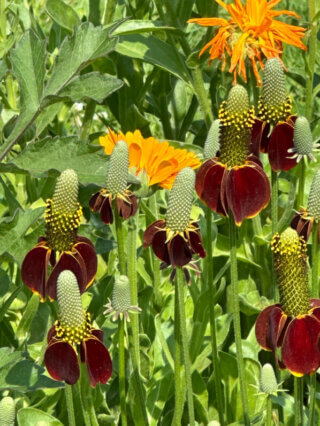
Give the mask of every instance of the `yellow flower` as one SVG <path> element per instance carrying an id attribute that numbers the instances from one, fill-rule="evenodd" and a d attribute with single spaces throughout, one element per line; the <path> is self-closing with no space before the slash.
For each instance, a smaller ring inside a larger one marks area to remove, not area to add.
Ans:
<path id="1" fill-rule="evenodd" d="M 138 130 L 124 134 L 121 132 L 118 134 L 109 129 L 109 133 L 99 138 L 100 144 L 104 147 L 106 155 L 110 155 L 116 143 L 120 140 L 125 141 L 129 147 L 129 158 L 130 168 L 134 168 L 136 176 L 142 171 L 148 175 L 149 187 L 156 184 L 163 188 L 171 189 L 177 174 L 182 168 L 189 167 L 195 169 L 200 166 L 201 162 L 193 152 L 189 152 L 185 149 L 177 149 L 170 145 L 167 141 L 161 142 L 152 137 L 144 138 Z"/>
<path id="2" fill-rule="evenodd" d="M 257 60 L 263 70 L 262 55 L 267 58 L 276 57 L 280 59 L 283 50 L 282 43 L 287 43 L 305 50 L 307 49 L 300 39 L 304 36 L 305 28 L 287 24 L 279 21 L 273 18 L 284 14 L 301 19 L 295 12 L 286 10 L 271 10 L 282 0 L 247 0 L 244 6 L 240 0 L 235 0 L 233 4 L 228 5 L 221 0 L 216 0 L 217 3 L 229 12 L 230 16 L 229 20 L 222 18 L 206 18 L 190 19 L 187 23 L 196 23 L 202 26 L 220 26 L 212 40 L 205 45 L 199 54 L 202 55 L 205 50 L 209 49 L 210 56 L 209 63 L 216 58 L 223 60 L 222 70 L 226 66 L 226 53 L 231 57 L 229 72 L 234 73 L 234 84 L 236 83 L 237 73 L 242 75 L 243 79 L 247 81 L 245 62 L 246 58 L 250 59 L 258 84 L 262 84 L 259 74 L 256 61 Z"/>

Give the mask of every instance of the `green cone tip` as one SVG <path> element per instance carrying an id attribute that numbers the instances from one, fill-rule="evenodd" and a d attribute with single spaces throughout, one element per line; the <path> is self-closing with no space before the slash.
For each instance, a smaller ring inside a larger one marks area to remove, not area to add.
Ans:
<path id="1" fill-rule="evenodd" d="M 181 169 L 177 175 L 173 186 L 170 192 L 166 220 L 167 228 L 174 232 L 184 232 L 188 226 L 190 221 L 190 216 L 193 198 L 195 181 L 195 171 L 189 167 Z"/>
<path id="2" fill-rule="evenodd" d="M 123 313 L 128 312 L 131 306 L 131 297 L 130 286 L 128 277 L 124 275 L 120 275 L 115 281 L 112 294 L 112 308 L 117 312 Z"/>
<path id="3" fill-rule="evenodd" d="M 313 179 L 309 195 L 308 204 L 307 211 L 308 209 L 309 216 L 313 217 L 316 221 L 320 222 L 320 170 L 319 168 Z"/>
<path id="4" fill-rule="evenodd" d="M 63 171 L 57 180 L 53 197 L 52 199 L 54 208 L 55 211 L 67 214 L 75 212 L 78 208 L 78 187 L 79 185 L 77 173 L 72 169 L 68 169 Z"/>
<path id="5" fill-rule="evenodd" d="M 273 368 L 271 364 L 268 363 L 264 365 L 263 366 L 260 372 L 260 391 L 267 394 L 271 394 L 276 392 L 278 388 L 278 386 L 277 382 Z"/>
<path id="6" fill-rule="evenodd" d="M 57 299 L 59 308 L 60 318 L 61 323 L 66 327 L 77 328 L 82 326 L 85 320 L 85 314 L 82 305 L 81 297 L 77 279 L 75 275 L 72 271 L 68 270 L 63 270 L 60 274 L 57 281 Z"/>
<path id="7" fill-rule="evenodd" d="M 126 191 L 127 187 L 128 179 L 129 157 L 129 150 L 128 146 L 126 142 L 121 140 L 117 142 L 111 154 L 109 162 L 109 166 L 107 176 L 107 180 L 106 189 L 114 195 L 122 194 Z"/>
<path id="8" fill-rule="evenodd" d="M 285 103 L 286 101 L 286 97 L 285 78 L 283 66 L 278 58 L 272 58 L 267 60 L 264 69 L 263 74 L 262 97 L 263 103 L 266 107 L 270 108 L 276 108 Z"/>
<path id="9" fill-rule="evenodd" d="M 209 130 L 206 141 L 205 140 L 204 151 L 204 158 L 206 159 L 210 159 L 216 156 L 216 154 L 220 147 L 220 121 L 221 120 L 218 119 L 214 120 Z"/>
<path id="10" fill-rule="evenodd" d="M 14 426 L 15 422 L 15 403 L 12 397 L 7 396 L 3 398 L 2 398 L 0 402 L 0 425 L 3 426 Z"/>
<path id="11" fill-rule="evenodd" d="M 226 104 L 226 111 L 231 114 L 240 114 L 245 112 L 249 110 L 250 108 L 249 98 L 247 90 L 242 86 L 237 84 L 237 85 L 233 86 L 229 92 Z"/>
<path id="12" fill-rule="evenodd" d="M 311 131 L 310 126 L 308 120 L 304 117 L 298 117 L 295 122 L 294 127 L 294 145 L 297 153 L 302 155 L 306 155 L 311 153 L 313 149 L 313 140 Z"/>

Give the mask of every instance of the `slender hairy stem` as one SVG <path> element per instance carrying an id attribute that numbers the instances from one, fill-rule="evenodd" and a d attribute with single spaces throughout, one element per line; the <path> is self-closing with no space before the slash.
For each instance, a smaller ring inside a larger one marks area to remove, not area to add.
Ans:
<path id="1" fill-rule="evenodd" d="M 315 425 L 315 404 L 316 384 L 316 373 L 315 373 L 310 376 L 310 386 L 309 395 L 310 393 L 309 402 L 309 416 L 308 425 L 311 426 Z"/>
<path id="2" fill-rule="evenodd" d="M 122 220 L 118 213 L 117 208 L 114 208 L 113 212 L 114 212 L 115 225 L 117 238 L 118 250 L 118 256 L 119 260 L 120 272 L 123 276 L 127 274 L 126 267 L 126 258 L 124 244 L 123 225 Z"/>
<path id="3" fill-rule="evenodd" d="M 319 252 L 319 245 L 318 236 L 319 224 L 320 223 L 316 222 L 313 224 L 312 235 L 312 296 L 316 298 L 320 297 L 319 296 L 319 277 L 318 273 L 319 267 L 319 260 L 318 256 Z"/>
<path id="4" fill-rule="evenodd" d="M 83 382 L 82 377 L 83 372 L 82 374 L 83 369 L 81 364 L 81 379 L 77 381 L 77 382 L 74 386 L 73 390 L 74 392 L 75 400 L 78 398 L 80 404 L 85 425 L 91 425 L 89 410 L 87 406 L 86 399 L 87 398 L 83 398 L 82 391 L 83 387 L 84 387 L 82 383 Z M 85 374 L 87 374 L 86 371 Z"/>
<path id="5" fill-rule="evenodd" d="M 176 285 L 178 288 L 179 312 L 180 321 L 181 341 L 182 339 L 183 356 L 185 371 L 187 392 L 187 396 L 189 417 L 189 425 L 194 426 L 195 422 L 194 415 L 194 410 L 193 395 L 191 373 L 191 366 L 189 348 L 187 337 L 186 320 L 185 310 L 184 295 L 185 278 L 184 274 L 183 269 L 178 267 L 176 270 Z"/>
<path id="6" fill-rule="evenodd" d="M 267 398 L 267 411 L 266 422 L 266 426 L 272 426 L 272 399 L 271 395 L 268 395 Z"/>
<path id="7" fill-rule="evenodd" d="M 179 302 L 178 285 L 175 285 L 175 295 L 174 328 L 174 382 L 175 402 L 174 413 L 172 425 L 177 426 L 181 426 L 181 419 L 183 410 L 184 400 L 184 394 L 182 394 L 181 377 L 181 340 L 180 325 L 179 306 Z"/>
<path id="8" fill-rule="evenodd" d="M 75 416 L 74 411 L 73 401 L 72 390 L 72 385 L 65 384 L 65 389 L 66 403 L 67 409 L 69 424 L 69 426 L 76 426 Z"/>
<path id="9" fill-rule="evenodd" d="M 160 306 L 161 306 L 161 297 L 160 290 L 161 282 L 160 263 L 159 259 L 155 256 L 153 252 L 152 251 L 153 273 L 153 279 L 154 293 L 155 303 Z M 156 197 L 156 193 L 150 197 L 149 200 L 149 206 L 152 213 L 157 219 L 158 216 L 157 201 Z"/>
<path id="10" fill-rule="evenodd" d="M 215 389 L 217 401 L 217 405 L 219 417 L 219 421 L 222 426 L 225 424 L 224 419 L 224 408 L 223 401 L 222 384 L 219 363 L 218 351 L 216 335 L 215 312 L 214 298 L 216 291 L 216 285 L 213 279 L 213 268 L 212 245 L 212 230 L 211 226 L 212 218 L 212 213 L 211 209 L 207 207 L 206 210 L 206 251 L 207 255 L 206 259 L 207 279 L 207 285 L 209 289 L 210 299 L 209 306 L 211 338 L 212 352 L 212 359 L 214 370 L 214 379 Z"/>
<path id="11" fill-rule="evenodd" d="M 305 173 L 306 167 L 304 158 L 303 157 L 300 163 L 299 178 L 298 195 L 297 193 L 296 206 L 297 210 L 299 210 L 303 205 L 304 190 L 305 182 Z"/>
<path id="12" fill-rule="evenodd" d="M 237 258 L 236 235 L 236 227 L 232 213 L 229 211 L 230 243 L 231 278 L 231 286 L 233 313 L 234 331 L 236 348 L 238 372 L 240 388 L 241 397 L 243 409 L 244 421 L 246 425 L 250 424 L 248 410 L 248 401 L 246 379 L 244 371 L 244 363 L 242 350 L 241 335 L 240 312 L 238 293 L 238 281 Z"/>
<path id="13" fill-rule="evenodd" d="M 305 107 L 306 111 L 306 118 L 310 121 L 312 117 L 313 101 L 313 88 L 314 72 L 316 57 L 317 35 L 317 20 L 314 19 L 316 12 L 316 0 L 309 0 L 309 13 L 310 33 L 309 44 L 308 49 L 309 57 L 307 73 L 308 73 L 308 77 L 306 81 L 306 103 Z"/>
<path id="14" fill-rule="evenodd" d="M 194 93 L 198 100 L 201 109 L 204 115 L 205 121 L 209 130 L 211 124 L 213 120 L 213 115 L 209 95 L 208 97 L 208 92 L 205 88 L 201 68 L 196 68 L 192 70 L 193 84 Z"/>
<path id="15" fill-rule="evenodd" d="M 81 140 L 86 140 L 89 136 L 93 118 L 95 112 L 96 104 L 93 100 L 89 100 L 86 106 L 85 113 L 82 125 L 81 136 Z"/>
<path id="16" fill-rule="evenodd" d="M 272 226 L 271 224 L 272 232 L 272 237 L 277 231 L 278 233 L 278 173 L 272 170 L 271 175 L 271 218 Z M 275 269 L 273 266 L 272 271 L 272 279 L 273 287 L 272 285 L 273 293 L 273 298 L 277 300 L 278 298 L 278 289 L 276 284 L 276 280 Z"/>
<path id="17" fill-rule="evenodd" d="M 302 424 L 302 409 L 303 405 L 302 401 L 303 393 L 303 376 L 302 378 L 294 377 L 294 401 L 295 399 L 294 408 L 295 415 L 294 418 L 294 425 L 297 426 L 301 426 Z"/>
<path id="18" fill-rule="evenodd" d="M 122 426 L 127 426 L 126 401 L 125 378 L 125 358 L 124 335 L 124 318 L 119 317 L 118 329 L 119 333 L 119 352 L 118 357 L 119 355 L 119 386 L 120 396 L 121 418 L 121 422 Z"/>

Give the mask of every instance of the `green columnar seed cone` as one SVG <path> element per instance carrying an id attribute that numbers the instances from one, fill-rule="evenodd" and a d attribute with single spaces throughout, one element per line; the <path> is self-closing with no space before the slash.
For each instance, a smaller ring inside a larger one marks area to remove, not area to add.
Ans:
<path id="1" fill-rule="evenodd" d="M 82 327 L 85 321 L 85 314 L 82 305 L 81 297 L 77 279 L 73 272 L 69 270 L 66 270 L 61 272 L 58 278 L 57 283 L 57 298 L 59 309 L 59 315 L 61 324 L 65 327 L 76 328 Z"/>
<path id="2" fill-rule="evenodd" d="M 15 422 L 15 403 L 13 399 L 8 396 L 3 398 L 0 402 L 0 425 L 3 426 L 14 426 Z"/>
<path id="3" fill-rule="evenodd" d="M 243 165 L 247 159 L 251 133 L 251 128 L 254 122 L 254 109 L 250 107 L 248 94 L 245 88 L 239 85 L 235 85 L 230 91 L 227 100 L 222 103 L 219 112 L 219 117 L 221 129 L 220 142 L 220 161 L 224 164 L 231 168 L 238 165 Z"/>
<path id="4" fill-rule="evenodd" d="M 259 115 L 262 120 L 274 125 L 281 121 L 285 121 L 290 116 L 292 107 L 292 101 L 286 94 L 284 69 L 278 58 L 272 58 L 267 60 L 263 73 L 262 97 L 260 98 L 258 107 L 259 111 Z"/>
<path id="5" fill-rule="evenodd" d="M 77 230 L 80 224 L 82 215 L 82 210 L 80 205 L 78 202 L 78 178 L 76 172 L 71 169 L 63 171 L 57 181 L 53 198 L 46 201 L 45 221 L 46 223 L 46 237 L 50 248 L 59 251 L 66 251 L 71 250 L 76 238 Z"/>
<path id="6" fill-rule="evenodd" d="M 189 224 L 194 191 L 195 179 L 195 171 L 189 167 L 181 169 L 177 175 L 173 186 L 170 192 L 166 220 L 167 228 L 174 232 L 184 232 L 187 228 Z"/>
<path id="7" fill-rule="evenodd" d="M 264 365 L 263 366 L 260 372 L 260 391 L 267 394 L 271 394 L 276 392 L 278 388 L 278 386 L 277 382 L 273 368 L 271 364 L 268 363 Z"/>
<path id="8" fill-rule="evenodd" d="M 311 153 L 313 149 L 313 140 L 311 131 L 310 126 L 308 120 L 304 117 L 298 117 L 295 122 L 294 127 L 294 145 L 297 153 L 302 155 L 306 155 Z"/>
<path id="9" fill-rule="evenodd" d="M 57 180 L 54 193 L 52 200 L 55 211 L 61 213 L 68 214 L 66 213 L 73 214 L 78 208 L 78 187 L 79 185 L 77 173 L 72 169 L 67 169 L 61 173 Z"/>
<path id="10" fill-rule="evenodd" d="M 220 144 L 219 142 L 220 138 L 220 121 L 221 120 L 218 119 L 214 120 L 209 130 L 206 141 L 205 140 L 204 151 L 204 157 L 205 159 L 209 159 L 215 157 L 218 150 L 219 150 Z"/>
<path id="11" fill-rule="evenodd" d="M 303 237 L 299 237 L 296 231 L 291 228 L 287 228 L 280 236 L 277 232 L 272 239 L 271 244 L 271 248 L 273 252 L 274 262 L 279 289 L 281 306 L 286 315 L 294 317 L 307 314 L 310 309 L 310 297 L 308 285 L 308 277 L 307 254 L 306 244 Z"/>
<path id="12" fill-rule="evenodd" d="M 128 312 L 131 306 L 131 299 L 130 286 L 128 277 L 124 275 L 120 275 L 115 281 L 112 294 L 112 308 L 116 311 L 121 313 Z"/>
<path id="13" fill-rule="evenodd" d="M 113 194 L 113 195 L 122 194 L 126 191 L 127 187 L 128 178 L 129 158 L 129 149 L 127 143 L 123 141 L 118 141 L 115 146 L 110 156 L 106 187 L 107 191 Z"/>
<path id="14" fill-rule="evenodd" d="M 320 221 L 320 170 L 319 168 L 313 179 L 310 190 L 307 209 L 310 217 L 311 216 L 312 217 L 318 222 Z"/>

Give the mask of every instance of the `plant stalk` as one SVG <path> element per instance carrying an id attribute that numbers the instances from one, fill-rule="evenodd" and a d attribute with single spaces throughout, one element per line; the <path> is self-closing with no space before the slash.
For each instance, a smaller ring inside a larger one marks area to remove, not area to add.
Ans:
<path id="1" fill-rule="evenodd" d="M 178 288 L 179 312 L 181 338 L 182 342 L 183 356 L 185 371 L 186 380 L 187 396 L 189 418 L 189 422 L 190 426 L 195 426 L 194 410 L 193 393 L 192 387 L 191 368 L 190 355 L 187 335 L 185 310 L 184 295 L 185 278 L 184 273 L 182 268 L 178 267 L 176 269 L 176 285 Z"/>
<path id="2" fill-rule="evenodd" d="M 123 275 L 127 275 L 126 264 L 126 259 L 124 242 L 123 225 L 122 220 L 118 213 L 116 206 L 113 208 L 115 224 L 116 231 L 118 250 L 119 265 L 120 273 Z"/>
<path id="3" fill-rule="evenodd" d="M 119 333 L 119 390 L 120 396 L 121 418 L 121 422 L 122 426 L 127 426 L 126 400 L 125 377 L 125 358 L 124 335 L 124 316 L 119 317 L 118 329 Z"/>
<path id="4" fill-rule="evenodd" d="M 230 210 L 229 215 L 230 243 L 231 278 L 231 286 L 233 313 L 234 331 L 236 348 L 238 372 L 240 389 L 242 405 L 243 409 L 244 421 L 246 425 L 250 424 L 248 409 L 248 402 L 246 378 L 244 371 L 244 364 L 242 348 L 241 335 L 240 312 L 238 293 L 238 281 L 237 258 L 236 235 L 236 227 L 232 213 Z"/>
<path id="5" fill-rule="evenodd" d="M 174 413 L 172 425 L 177 426 L 181 426 L 181 419 L 183 411 L 184 401 L 184 395 L 182 394 L 181 371 L 181 340 L 180 325 L 179 306 L 179 302 L 178 285 L 175 285 L 175 301 L 174 308 L 175 306 L 174 315 L 174 394 L 175 400 Z"/>
<path id="6" fill-rule="evenodd" d="M 211 124 L 213 120 L 213 116 L 211 104 L 208 94 L 208 92 L 205 88 L 201 69 L 198 67 L 192 70 L 193 87 L 194 93 L 198 100 L 201 110 L 202 110 L 207 127 L 209 129 Z"/>
<path id="7" fill-rule="evenodd" d="M 269 395 L 267 397 L 267 411 L 266 422 L 266 426 L 272 426 L 272 397 L 273 396 Z"/>
<path id="8" fill-rule="evenodd" d="M 316 12 L 316 0 L 309 0 L 309 16 L 310 34 L 308 50 L 309 54 L 309 59 L 308 64 L 306 86 L 306 106 L 305 104 L 306 117 L 309 121 L 312 119 L 313 105 L 313 91 L 314 71 L 316 58 L 317 36 L 317 20 L 314 19 Z"/>
<path id="9" fill-rule="evenodd" d="M 65 384 L 65 388 L 66 404 L 68 416 L 69 426 L 76 426 L 75 416 L 74 411 L 73 401 L 72 390 L 72 385 Z"/>

